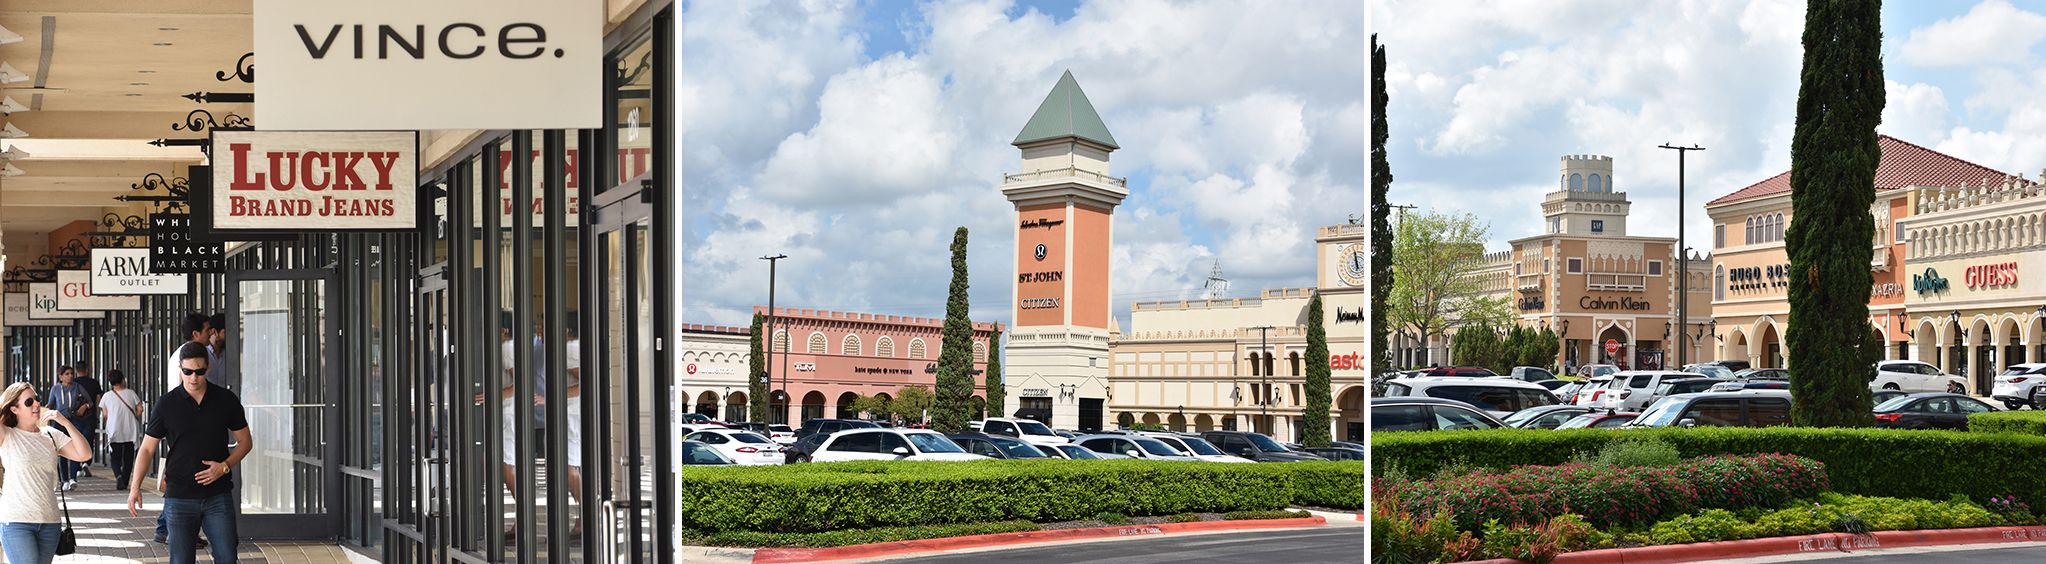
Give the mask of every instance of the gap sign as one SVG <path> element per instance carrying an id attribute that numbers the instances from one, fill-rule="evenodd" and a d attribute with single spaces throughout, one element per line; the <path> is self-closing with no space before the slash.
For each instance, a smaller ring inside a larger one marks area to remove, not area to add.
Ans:
<path id="1" fill-rule="evenodd" d="M 157 274 L 151 268 L 151 251 L 147 249 L 101 248 L 91 250 L 91 273 L 89 289 L 94 295 L 109 296 L 136 295 L 187 294 L 188 278 L 185 274 Z"/>
<path id="2" fill-rule="evenodd" d="M 212 136 L 211 199 L 213 231 L 305 232 L 310 231 L 400 231 L 413 229 L 417 224 L 416 201 L 418 132 L 216 131 Z"/>

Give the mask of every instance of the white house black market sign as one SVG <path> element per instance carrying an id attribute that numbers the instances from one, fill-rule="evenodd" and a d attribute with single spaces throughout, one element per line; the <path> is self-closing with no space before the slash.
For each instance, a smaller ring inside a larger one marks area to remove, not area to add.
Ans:
<path id="1" fill-rule="evenodd" d="M 1649 302 L 1630 297 L 1623 297 L 1616 299 L 1599 299 L 1593 296 L 1583 296 L 1579 302 L 1580 308 L 1588 310 L 1614 310 L 1641 311 L 1649 309 Z"/>
<path id="2" fill-rule="evenodd" d="M 415 228 L 418 218 L 416 203 L 418 136 L 417 131 L 383 132 L 220 131 L 215 130 L 212 139 L 216 164 L 211 169 L 211 185 L 205 192 L 211 207 L 201 209 L 204 216 L 210 211 L 210 232 L 406 231 Z"/>
<path id="3" fill-rule="evenodd" d="M 202 243 L 194 241 L 191 232 L 191 215 L 186 213 L 155 213 L 150 216 L 150 234 L 149 265 L 152 272 L 163 274 L 199 274 L 224 272 L 224 246 L 219 243 Z"/>
<path id="4" fill-rule="evenodd" d="M 90 291 L 96 295 L 134 295 L 157 294 L 181 295 L 187 292 L 188 285 L 187 276 L 183 274 L 158 274 L 151 268 L 150 249 L 100 248 L 91 250 Z"/>

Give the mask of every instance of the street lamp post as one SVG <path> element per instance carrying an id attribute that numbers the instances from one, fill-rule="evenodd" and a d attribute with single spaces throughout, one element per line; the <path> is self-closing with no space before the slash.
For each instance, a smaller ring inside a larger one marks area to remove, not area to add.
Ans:
<path id="1" fill-rule="evenodd" d="M 773 345 L 773 338 L 776 320 L 775 303 L 775 293 L 778 261 L 788 257 L 784 254 L 778 254 L 771 256 L 763 256 L 759 258 L 770 262 L 770 287 L 766 329 L 763 337 L 767 339 L 766 348 L 766 357 L 763 361 L 767 371 L 764 375 L 770 385 L 773 381 L 772 369 Z M 782 390 L 787 390 L 787 370 L 783 370 Z M 769 396 L 770 402 L 775 396 L 775 390 L 769 390 Z M 785 419 L 787 403 L 784 399 L 784 411 L 783 415 Z M 788 352 L 784 351 L 785 358 Z M 771 420 L 763 423 L 771 423 Z"/>
<path id="2" fill-rule="evenodd" d="M 1261 407 L 1260 426 L 1264 432 L 1270 433 L 1269 409 L 1271 390 L 1269 383 L 1270 375 L 1272 371 L 1271 354 L 1266 333 L 1276 327 L 1270 326 L 1259 326 L 1261 344 L 1260 348 L 1263 355 L 1262 359 L 1253 361 L 1261 363 L 1258 367 L 1262 377 L 1261 382 L 1261 389 L 1257 398 Z"/>
<path id="3" fill-rule="evenodd" d="M 1967 336 L 1967 330 L 1960 324 L 1960 315 L 1957 310 L 1950 313 L 1950 321 L 1955 328 L 1955 335 L 1956 339 L 1954 349 L 1949 360 L 1954 367 L 1960 371 L 1962 376 L 1966 376 L 1967 364 L 1970 359 L 1966 356 L 1965 343 Z"/>
<path id="4" fill-rule="evenodd" d="M 1674 146 L 1666 143 L 1659 148 L 1675 150 L 1679 153 L 1679 179 L 1677 208 L 1678 212 L 1677 277 L 1678 282 L 1677 303 L 1677 315 L 1680 323 L 1688 323 L 1688 255 L 1684 252 L 1685 244 L 1685 158 L 1688 152 L 1705 150 L 1699 146 L 1684 147 Z M 1685 350 L 1678 348 L 1678 365 L 1682 366 L 1688 358 Z"/>

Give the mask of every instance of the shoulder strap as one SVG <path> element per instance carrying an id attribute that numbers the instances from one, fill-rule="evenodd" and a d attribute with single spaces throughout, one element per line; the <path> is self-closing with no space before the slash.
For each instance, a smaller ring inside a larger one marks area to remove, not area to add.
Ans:
<path id="1" fill-rule="evenodd" d="M 60 488 L 59 490 L 62 507 L 64 521 L 64 525 L 67 529 L 71 527 L 71 519 L 68 512 L 68 495 Z M 55 438 L 51 437 L 54 446 L 55 442 Z"/>

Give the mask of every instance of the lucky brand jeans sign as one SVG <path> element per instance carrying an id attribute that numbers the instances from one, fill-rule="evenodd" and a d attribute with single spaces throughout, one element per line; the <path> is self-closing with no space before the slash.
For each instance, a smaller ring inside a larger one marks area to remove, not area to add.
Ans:
<path id="1" fill-rule="evenodd" d="M 415 227 L 418 153 L 417 132 L 215 131 L 212 141 L 214 161 L 210 194 L 213 231 L 373 231 L 408 230 Z"/>

